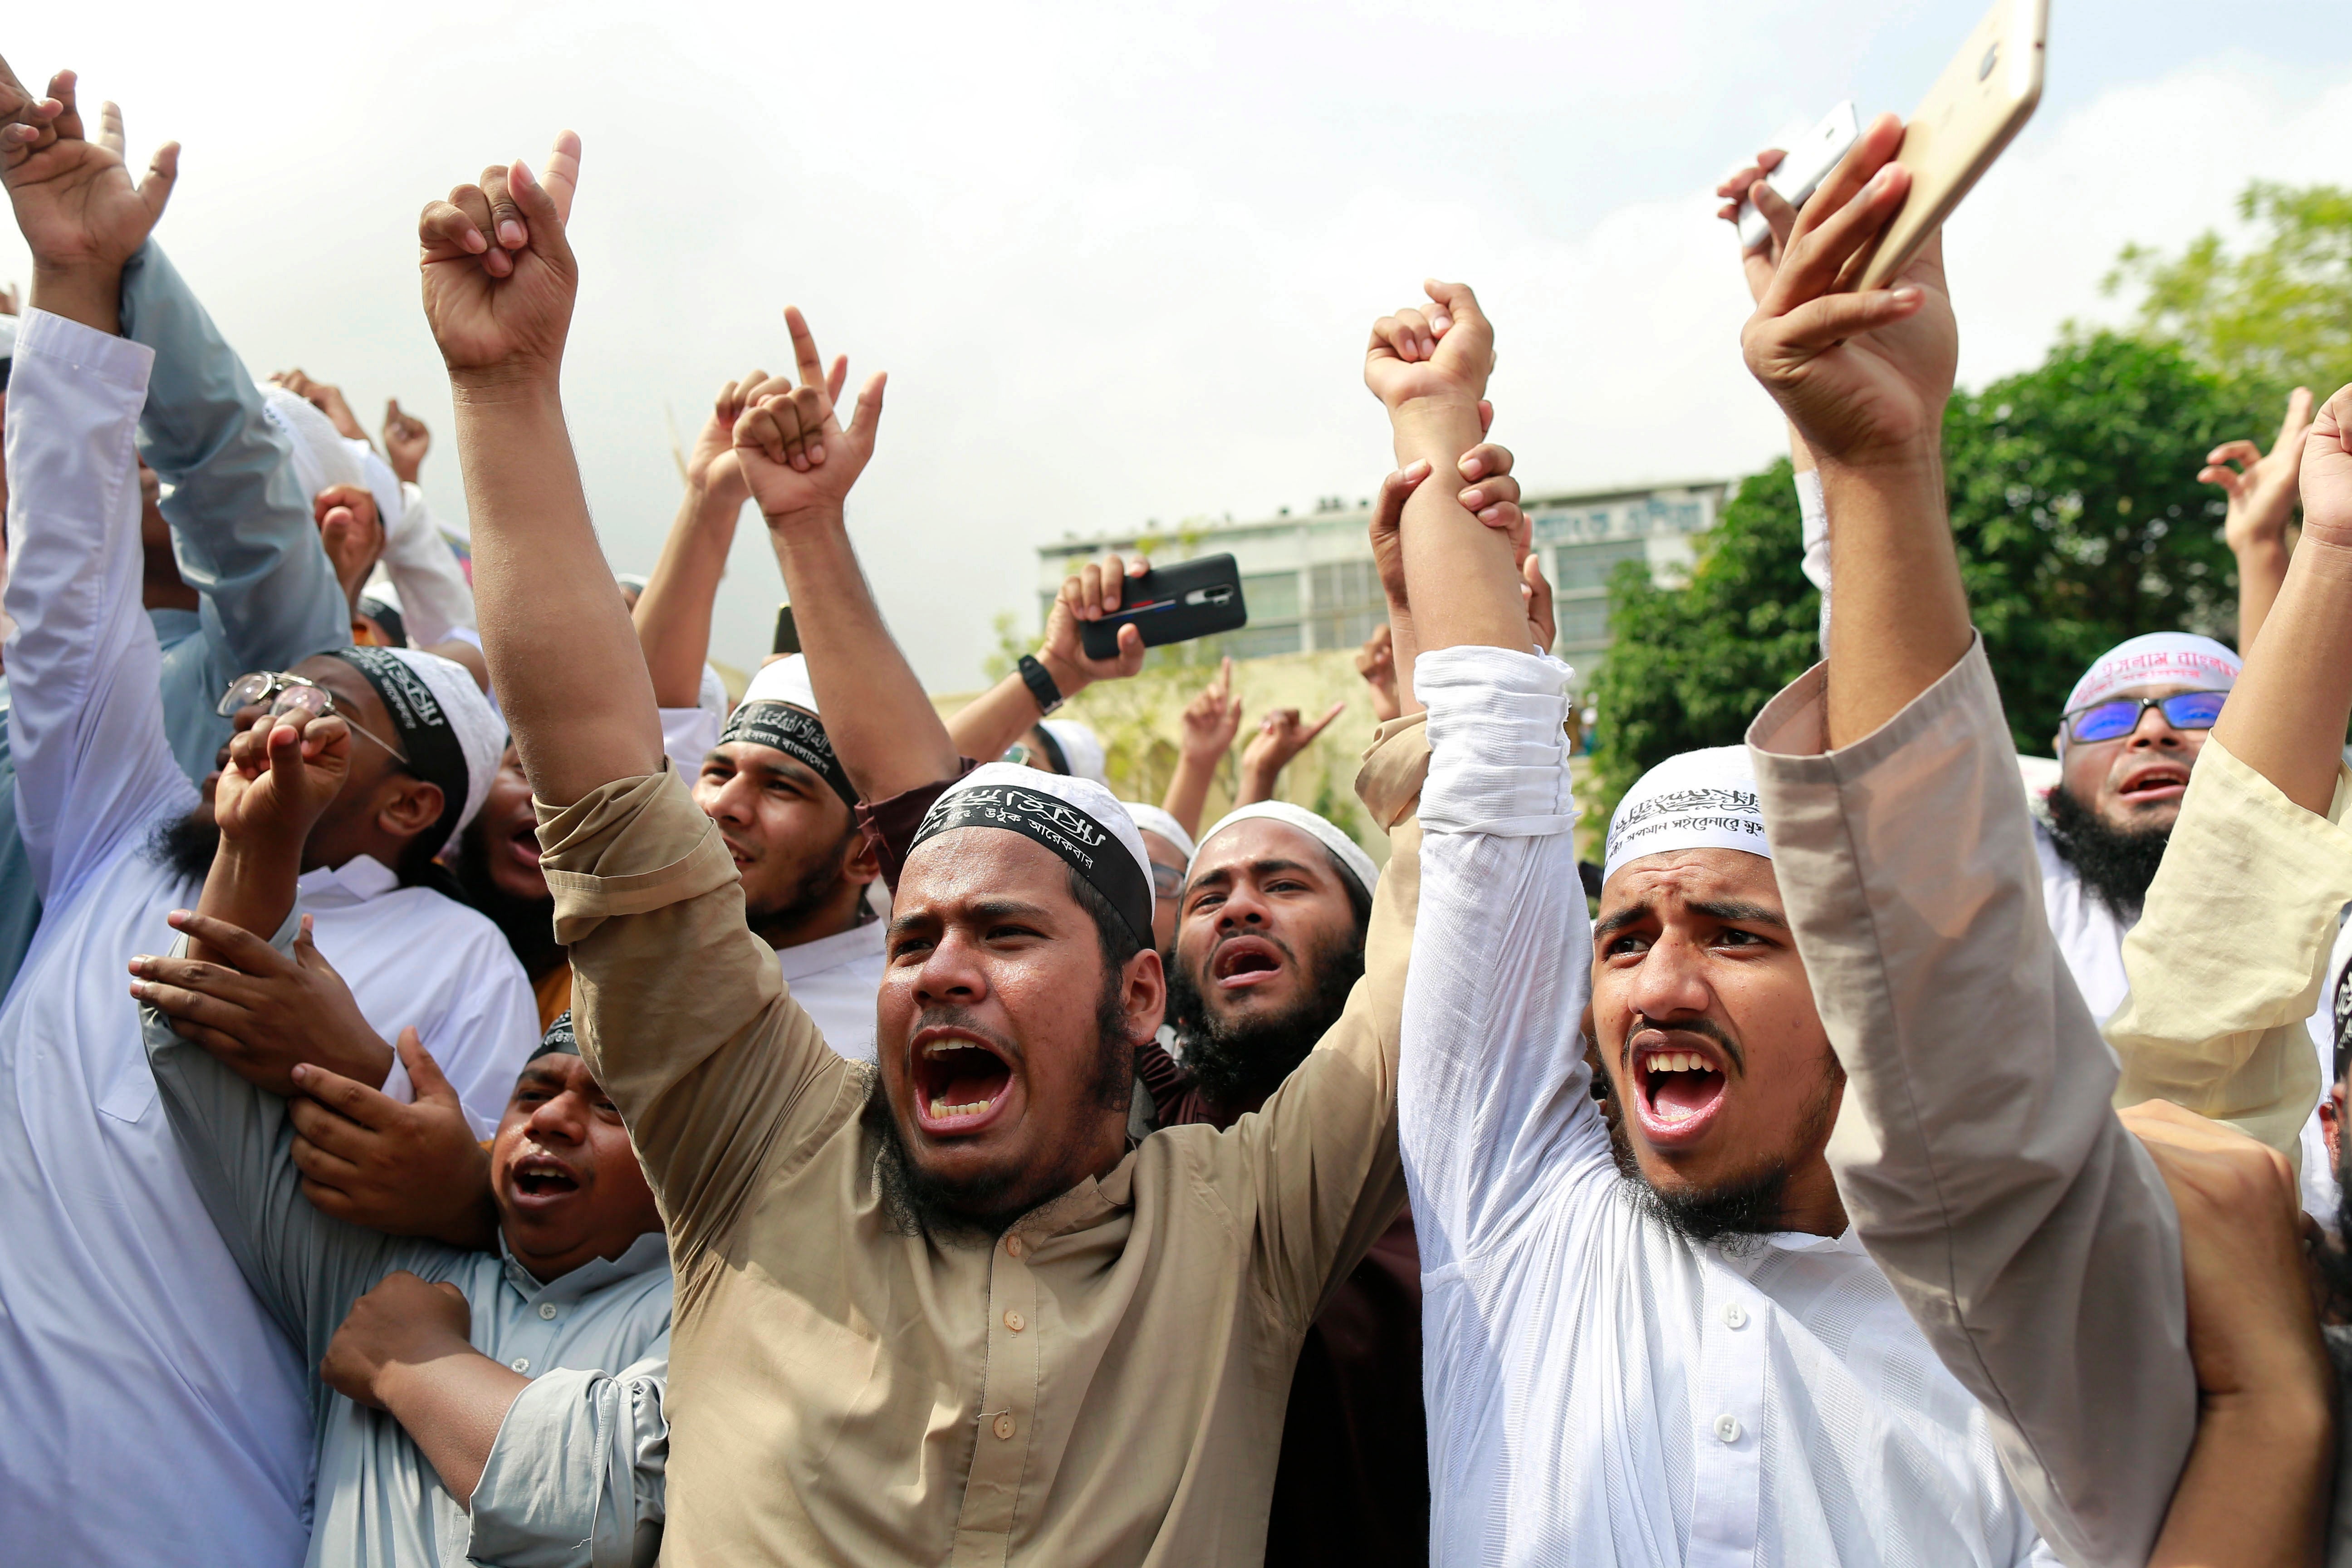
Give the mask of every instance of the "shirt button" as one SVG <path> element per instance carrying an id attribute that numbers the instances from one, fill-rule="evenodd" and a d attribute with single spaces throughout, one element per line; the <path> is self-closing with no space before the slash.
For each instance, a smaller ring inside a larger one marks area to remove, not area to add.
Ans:
<path id="1" fill-rule="evenodd" d="M 998 1415 L 992 1424 L 992 1431 L 999 1440 L 1010 1440 L 1015 1432 L 1015 1423 L 1009 1412 Z"/>
<path id="2" fill-rule="evenodd" d="M 509 1363 L 510 1369 L 518 1373 L 528 1373 L 530 1365 L 529 1358 L 518 1357 Z"/>
<path id="3" fill-rule="evenodd" d="M 558 1310 L 555 1305 L 551 1302 L 542 1302 L 538 1309 L 538 1315 L 543 1320 L 552 1321 L 558 1314 Z"/>
<path id="4" fill-rule="evenodd" d="M 1716 1419 L 1713 1428 L 1715 1434 L 1719 1440 L 1727 1445 L 1736 1443 L 1742 1435 L 1742 1426 L 1734 1415 L 1726 1413 Z"/>
<path id="5" fill-rule="evenodd" d="M 1022 1332 L 1025 1327 L 1025 1317 L 1016 1310 L 1006 1312 L 1003 1320 L 1006 1327 L 1014 1333 Z"/>
<path id="6" fill-rule="evenodd" d="M 1019 1235 L 1011 1235 L 1006 1237 L 1004 1244 L 1005 1250 L 1010 1257 L 1019 1258 L 1024 1255 L 1024 1244 Z"/>
<path id="7" fill-rule="evenodd" d="M 1748 1321 L 1748 1315 L 1744 1308 L 1739 1302 L 1733 1300 L 1726 1303 L 1722 1310 L 1722 1320 L 1728 1328 L 1735 1330 L 1742 1329 Z"/>

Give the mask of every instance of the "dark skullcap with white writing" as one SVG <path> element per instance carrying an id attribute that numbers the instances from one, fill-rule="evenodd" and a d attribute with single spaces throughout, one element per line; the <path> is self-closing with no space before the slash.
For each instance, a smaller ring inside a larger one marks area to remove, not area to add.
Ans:
<path id="1" fill-rule="evenodd" d="M 1139 830 L 1108 789 L 1089 780 L 1049 773 L 1016 764 L 992 763 L 976 769 L 942 794 L 933 805 L 909 846 L 909 854 L 930 837 L 968 826 L 985 826 L 1020 834 L 1063 858 L 1108 900 L 1142 946 L 1151 946 L 1154 901 L 1149 858 Z"/>
<path id="2" fill-rule="evenodd" d="M 853 811 L 859 796 L 835 752 L 818 712 L 803 655 L 793 655 L 764 666 L 751 681 L 743 701 L 736 707 L 720 733 L 719 744 L 749 743 L 781 751 L 816 773 Z"/>

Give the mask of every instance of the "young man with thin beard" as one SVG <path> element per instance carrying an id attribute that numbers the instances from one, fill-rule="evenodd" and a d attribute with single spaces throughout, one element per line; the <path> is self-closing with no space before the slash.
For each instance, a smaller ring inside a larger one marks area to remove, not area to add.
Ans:
<path id="1" fill-rule="evenodd" d="M 488 658 L 541 811 L 546 868 L 580 981 L 582 1049 L 625 1113 L 667 1222 L 681 1289 L 673 1338 L 667 1561 L 1254 1562 L 1259 1556 L 1286 1374 L 1318 1301 L 1394 1215 L 1392 1027 L 1413 884 L 1410 765 L 1371 787 L 1375 820 L 1404 825 L 1374 910 L 1365 977 L 1341 1022 L 1257 1115 L 1224 1133 L 1182 1127 L 1128 1143 L 1128 1052 L 1158 1024 L 1164 995 L 1141 839 L 1101 786 L 993 763 L 958 781 L 955 748 L 876 613 L 845 532 L 844 497 L 874 450 L 883 381 L 869 381 L 847 427 L 836 422 L 821 359 L 793 318 L 798 377 L 759 388 L 733 436 L 782 562 L 834 742 L 863 800 L 879 807 L 912 791 L 934 796 L 898 875 L 872 1068 L 834 1056 L 743 922 L 741 889 L 723 839 L 666 770 L 645 661 L 601 567 L 563 422 L 559 380 L 578 268 L 564 235 L 579 144 L 566 133 L 542 183 L 518 163 L 429 205 L 419 222 L 426 313 L 456 390 Z"/>
<path id="2" fill-rule="evenodd" d="M 1527 648 L 1504 544 L 1427 495 L 1407 505 L 1403 539 L 1433 752 L 1424 804 L 1426 889 L 1407 996 L 1399 1128 L 1424 1260 L 1435 1559 L 1451 1564 L 1619 1558 L 1876 1562 L 1896 1548 L 1923 1561 L 2051 1562 L 2037 1520 L 2079 1561 L 2145 1561 L 2154 1531 L 2053 1507 L 1999 1394 L 1948 1373 L 1914 1317 L 1969 1314 L 1987 1269 L 2014 1289 L 2000 1331 L 2023 1337 L 2063 1234 L 2017 1237 L 2040 1168 L 2017 1152 L 2069 1137 L 2134 1177 L 2100 1190 L 2123 1218 L 2153 1222 L 2167 1200 L 2105 1104 L 2114 1070 L 2093 1038 L 2073 1056 L 1983 1063 L 1948 1037 L 2011 1002 L 1995 926 L 1957 955 L 1948 932 L 1973 904 L 1969 885 L 1940 888 L 1942 944 L 1876 957 L 1946 961 L 1992 985 L 1971 1014 L 1944 993 L 1946 1037 L 1853 1015 L 1918 989 L 1910 969 L 1872 986 L 1839 948 L 1885 934 L 1892 921 L 1824 930 L 1823 903 L 1854 903 L 1885 880 L 1828 858 L 1977 844 L 1942 815 L 1898 809 L 1899 786 L 1950 772 L 1889 718 L 1959 660 L 1971 701 L 1990 689 L 1958 603 L 1936 447 L 1958 346 L 1934 241 L 1887 291 L 1832 293 L 1835 278 L 1902 204 L 1901 124 L 1883 116 L 1822 186 L 1747 332 L 1750 357 L 1820 458 L 1842 562 L 1830 666 L 1829 759 L 1766 755 L 1805 749 L 1766 712 L 1756 790 L 1734 756 L 1697 757 L 1630 797 L 1617 823 L 1589 955 L 1563 738 L 1568 672 Z M 1475 437 L 1452 341 L 1484 321 L 1466 289 L 1432 284 L 1433 300 L 1376 326 L 1367 375 L 1396 423 L 1399 457 L 1443 461 Z M 2137 1381 L 2084 1356 L 2074 1420 L 2137 1423 L 2179 1446 L 2134 1497 L 2168 1494 L 2195 1420 L 2193 1380 Z M 1574 1037 L 1586 999 L 1639 1177 L 1620 1176 Z M 2178 1258 L 2118 1273 L 2142 1298 L 2126 1311 L 2179 1322 Z M 1891 608 L 1885 584 L 1919 577 L 1954 601 L 1948 619 Z M 2026 864 L 2021 794 L 2009 762 L 2010 859 L 2012 875 Z M 1873 1139 L 1832 1140 L 1840 1114 L 1868 1117 Z"/>

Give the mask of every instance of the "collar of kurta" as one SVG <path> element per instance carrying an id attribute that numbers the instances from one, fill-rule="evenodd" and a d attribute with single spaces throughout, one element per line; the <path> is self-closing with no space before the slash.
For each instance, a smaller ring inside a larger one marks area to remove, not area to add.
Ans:
<path id="1" fill-rule="evenodd" d="M 594 1258 L 552 1281 L 543 1283 L 513 1256 L 501 1232 L 499 1246 L 507 1284 L 528 1302 L 548 1301 L 564 1303 L 580 1300 L 602 1289 L 635 1278 L 656 1267 L 667 1268 L 670 1261 L 666 1233 L 656 1231 L 643 1234 L 616 1259 Z"/>
<path id="2" fill-rule="evenodd" d="M 879 954 L 883 951 L 887 921 L 873 919 L 834 935 L 777 950 L 782 979 L 790 984 L 849 963 Z"/>
<path id="3" fill-rule="evenodd" d="M 298 880 L 298 900 L 313 909 L 347 907 L 364 903 L 399 888 L 398 875 L 372 856 L 362 854 L 336 868 L 319 868 L 303 874 Z"/>

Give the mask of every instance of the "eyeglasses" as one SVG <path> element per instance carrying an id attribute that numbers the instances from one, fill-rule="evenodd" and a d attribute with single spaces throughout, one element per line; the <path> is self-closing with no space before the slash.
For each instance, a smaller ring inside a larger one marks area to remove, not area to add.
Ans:
<path id="1" fill-rule="evenodd" d="M 2073 742 L 2088 743 L 2119 739 L 2135 732 L 2146 710 L 2158 708 L 2172 729 L 2186 731 L 2210 730 L 2217 721 L 2226 700 L 2226 692 L 2200 691 L 2176 694 L 2161 698 L 2126 698 L 2100 702 L 2065 715 L 2066 734 Z"/>
<path id="2" fill-rule="evenodd" d="M 1155 862 L 1151 864 L 1151 878 L 1155 899 L 1171 899 L 1180 896 L 1184 884 L 1185 875 L 1183 868 Z"/>
<path id="3" fill-rule="evenodd" d="M 243 708 L 268 702 L 270 716 L 298 711 L 310 718 L 329 713 L 342 719 L 348 729 L 379 745 L 404 766 L 411 765 L 402 748 L 364 728 L 339 706 L 332 693 L 316 682 L 291 672 L 257 671 L 241 676 L 231 683 L 215 709 L 217 714 L 229 717 Z"/>

